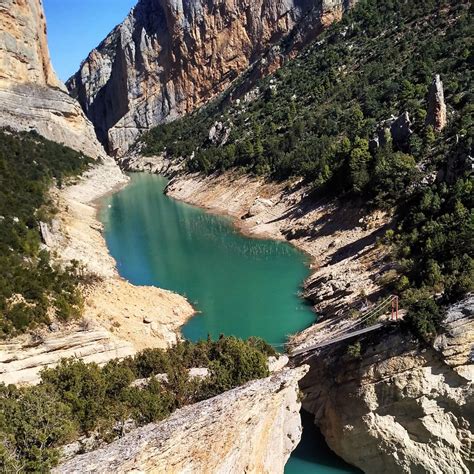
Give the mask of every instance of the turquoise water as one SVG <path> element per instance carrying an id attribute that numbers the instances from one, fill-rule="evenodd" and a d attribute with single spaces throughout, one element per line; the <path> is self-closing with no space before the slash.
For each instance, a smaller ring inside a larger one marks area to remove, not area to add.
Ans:
<path id="1" fill-rule="evenodd" d="M 184 326 L 183 333 L 188 339 L 195 340 L 206 338 L 208 334 L 215 338 L 222 334 L 241 337 L 258 336 L 273 344 L 283 344 L 288 335 L 308 327 L 314 320 L 314 315 L 308 305 L 298 297 L 301 283 L 308 275 L 307 257 L 286 243 L 246 238 L 237 232 L 229 219 L 209 214 L 198 208 L 181 203 L 165 196 L 163 192 L 167 182 L 165 178 L 147 174 L 133 174 L 129 186 L 106 199 L 102 207 L 101 216 L 109 249 L 116 260 L 120 274 L 134 284 L 159 286 L 185 295 L 200 313 Z M 312 444 L 310 425 L 302 443 L 285 470 L 289 474 L 355 472 L 341 468 L 339 460 L 329 452 L 323 440 Z"/>
<path id="2" fill-rule="evenodd" d="M 246 238 L 236 231 L 229 219 L 207 213 L 198 208 L 181 203 L 162 194 L 167 182 L 163 177 L 145 174 L 134 174 L 130 185 L 108 199 L 102 213 L 109 249 L 117 261 L 120 274 L 134 284 L 159 286 L 185 295 L 200 313 L 183 328 L 184 336 L 192 340 L 206 338 L 208 334 L 217 338 L 221 333 L 242 337 L 261 336 L 271 343 L 279 344 L 285 342 L 287 335 L 309 326 L 314 320 L 314 315 L 308 305 L 298 297 L 301 283 L 309 275 L 305 256 L 286 243 Z"/>
<path id="3" fill-rule="evenodd" d="M 354 473 L 359 473 L 363 472 L 346 463 L 332 452 L 327 445 L 320 431 L 314 424 L 314 417 L 302 409 L 301 413 L 303 429 L 303 433 L 301 442 L 293 452 L 288 462 L 285 467 L 285 474 L 331 474 Z"/>

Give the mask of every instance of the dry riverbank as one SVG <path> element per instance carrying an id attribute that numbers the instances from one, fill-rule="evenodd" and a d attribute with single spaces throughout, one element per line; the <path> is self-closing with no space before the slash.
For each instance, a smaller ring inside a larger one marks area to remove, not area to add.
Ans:
<path id="1" fill-rule="evenodd" d="M 85 298 L 84 320 L 65 325 L 54 323 L 48 328 L 43 328 L 0 345 L 0 382 L 11 383 L 37 383 L 42 368 L 53 365 L 65 357 L 77 357 L 89 362 L 104 363 L 112 359 L 125 357 L 147 347 L 165 348 L 178 341 L 180 328 L 194 313 L 193 308 L 184 297 L 155 287 L 137 287 L 122 279 L 117 272 L 114 259 L 109 254 L 102 232 L 102 226 L 97 217 L 97 200 L 125 185 L 128 179 L 111 159 L 105 159 L 103 163 L 95 167 L 70 187 L 51 193 L 58 211 L 52 225 L 45 231 L 48 247 L 56 261 L 64 264 L 77 259 L 84 267 L 86 272 L 94 276 L 94 282 L 83 289 Z"/>
<path id="2" fill-rule="evenodd" d="M 377 237 L 384 234 L 389 218 L 380 212 L 369 215 L 365 214 L 360 203 L 339 205 L 334 202 L 312 200 L 308 196 L 309 190 L 297 182 L 277 184 L 233 172 L 206 177 L 195 173 L 176 177 L 168 184 L 167 193 L 172 197 L 202 207 L 212 212 L 233 216 L 237 226 L 243 233 L 256 237 L 286 240 L 311 256 L 311 275 L 304 283 L 304 296 L 313 302 L 315 311 L 325 316 L 319 323 L 298 335 L 295 340 L 297 344 L 323 338 L 329 333 L 340 329 L 348 320 L 332 316 L 346 314 L 350 308 L 359 308 L 378 293 L 380 287 L 377 283 L 380 273 L 384 271 L 384 249 L 377 245 Z"/>
<path id="3" fill-rule="evenodd" d="M 61 227 L 63 239 L 58 239 L 56 253 L 60 256 L 65 256 L 69 260 L 75 259 L 84 264 L 86 268 L 102 280 L 87 291 L 85 317 L 96 321 L 119 337 L 133 344 L 134 348 L 138 350 L 148 347 L 166 347 L 176 342 L 180 327 L 194 314 L 194 310 L 185 298 L 172 292 L 154 287 L 136 287 L 118 276 L 114 260 L 110 255 L 102 234 L 102 226 L 97 217 L 98 207 L 98 199 L 124 185 L 128 180 L 123 174 L 117 175 L 119 171 L 115 164 L 109 168 L 105 165 L 90 173 L 86 178 L 59 195 Z M 109 183 L 105 189 L 104 183 Z"/>

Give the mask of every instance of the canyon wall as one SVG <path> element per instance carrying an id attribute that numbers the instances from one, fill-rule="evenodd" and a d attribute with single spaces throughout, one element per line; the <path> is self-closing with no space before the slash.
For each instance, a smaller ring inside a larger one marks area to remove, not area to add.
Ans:
<path id="1" fill-rule="evenodd" d="M 278 43 L 291 32 L 295 32 L 292 42 L 301 46 L 324 27 L 342 16 L 343 11 L 356 1 L 354 0 L 226 0 L 215 2 L 200 0 L 140 0 L 121 25 L 117 26 L 96 49 L 91 52 L 78 71 L 67 83 L 72 95 L 78 99 L 87 115 L 94 124 L 99 138 L 112 154 L 122 154 L 143 130 L 192 111 L 227 89 L 238 76 L 275 46 L 275 53 L 262 58 L 262 73 L 271 72 L 281 61 Z"/>
<path id="2" fill-rule="evenodd" d="M 1 0 L 0 5 L 0 79 L 16 83 L 33 83 L 39 85 L 60 88 L 65 88 L 58 79 L 51 65 L 46 33 L 46 23 L 41 0 Z"/>
<path id="3" fill-rule="evenodd" d="M 0 127 L 10 127 L 17 130 L 34 130 L 49 139 L 66 145 L 82 152 L 93 158 L 105 155 L 103 148 L 98 142 L 92 125 L 83 112 L 78 102 L 69 96 L 65 87 L 58 79 L 51 64 L 47 42 L 45 17 L 41 0 L 0 0 Z"/>
<path id="4" fill-rule="evenodd" d="M 257 380 L 213 398 L 179 410 L 161 423 L 148 425 L 132 432 L 121 439 L 101 449 L 74 458 L 54 470 L 55 474 L 90 473 L 123 473 L 136 472 L 159 473 L 207 472 L 211 473 L 283 473 L 285 463 L 301 438 L 300 406 L 298 382 L 307 371 L 307 366 L 291 370 L 285 369 L 265 379 Z"/>
<path id="5" fill-rule="evenodd" d="M 360 338 L 360 354 L 347 352 L 350 341 L 297 358 L 292 362 L 310 364 L 310 371 L 300 384 L 305 396 L 302 407 L 315 415 L 315 420 L 331 448 L 347 461 L 367 472 L 380 473 L 468 473 L 474 470 L 473 450 L 474 446 L 473 424 L 474 420 L 474 361 L 472 351 L 474 336 L 474 296 L 450 308 L 444 323 L 443 334 L 431 344 L 419 343 L 398 328 L 382 328 L 379 332 Z"/>

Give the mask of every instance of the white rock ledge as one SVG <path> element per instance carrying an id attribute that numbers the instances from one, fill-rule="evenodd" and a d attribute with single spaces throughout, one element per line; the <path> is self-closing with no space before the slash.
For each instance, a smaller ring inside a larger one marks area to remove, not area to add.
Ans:
<path id="1" fill-rule="evenodd" d="M 166 420 L 158 424 L 150 424 L 133 432 L 103 448 L 74 458 L 54 470 L 55 474 L 90 473 L 172 473 L 269 473 L 274 474 L 283 473 L 284 467 L 291 453 L 301 438 L 301 425 L 298 381 L 307 373 L 307 366 L 294 369 L 286 369 L 265 379 L 257 380 L 213 398 L 178 410 Z"/>

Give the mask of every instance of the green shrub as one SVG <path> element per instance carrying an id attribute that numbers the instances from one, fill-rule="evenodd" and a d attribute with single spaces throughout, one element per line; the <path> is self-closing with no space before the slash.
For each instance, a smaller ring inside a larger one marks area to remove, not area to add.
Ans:
<path id="1" fill-rule="evenodd" d="M 358 340 L 357 342 L 347 347 L 347 355 L 352 359 L 359 359 L 361 356 L 361 344 Z"/>
<path id="2" fill-rule="evenodd" d="M 438 329 L 443 317 L 443 312 L 433 299 L 425 299 L 423 300 L 419 300 L 415 302 L 409 307 L 408 314 L 405 316 L 404 321 L 414 333 L 421 338 L 429 341 L 435 337 Z"/>
<path id="3" fill-rule="evenodd" d="M 57 367 L 43 370 L 41 385 L 21 389 L 0 385 L 0 472 L 48 472 L 59 460 L 58 447 L 83 435 L 93 435 L 107 443 L 123 435 L 125 426 L 132 420 L 138 425 L 162 420 L 176 409 L 221 393 L 256 378 L 268 376 L 267 359 L 269 348 L 260 338 L 244 341 L 231 337 L 221 337 L 218 341 L 182 342 L 167 351 L 150 349 L 121 361 L 112 361 L 101 367 L 76 360 L 63 360 Z M 188 369 L 196 367 L 210 367 L 211 375 L 208 379 L 190 379 Z M 152 377 L 139 388 L 131 383 L 144 377 Z M 160 382 L 152 376 L 167 372 L 167 381 Z"/>
<path id="4" fill-rule="evenodd" d="M 59 461 L 59 452 L 57 448 L 73 438 L 77 429 L 72 419 L 70 407 L 61 401 L 57 395 L 45 386 L 40 386 L 34 389 L 17 389 L 0 385 L 0 439 L 4 439 L 0 449 L 0 471 L 5 472 L 47 472 Z"/>
<path id="5" fill-rule="evenodd" d="M 54 211 L 48 195 L 48 190 L 55 181 L 79 174 L 86 169 L 91 160 L 70 149 L 42 138 L 34 132 L 20 133 L 0 129 L 0 338 L 20 333 L 33 326 L 48 322 L 48 310 L 52 308 L 58 317 L 65 320 L 75 317 L 81 312 L 82 297 L 77 290 L 77 284 L 80 276 L 77 272 L 77 266 L 72 265 L 64 269 L 52 267 L 47 252 L 40 250 L 39 220 L 50 219 Z M 20 304 L 8 303 L 19 298 Z"/>

